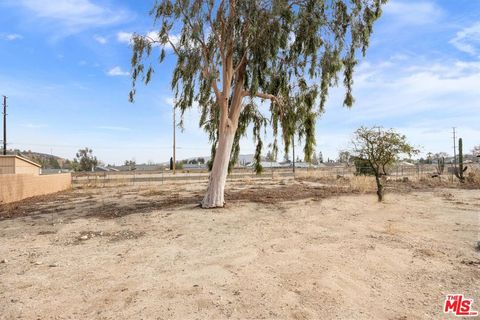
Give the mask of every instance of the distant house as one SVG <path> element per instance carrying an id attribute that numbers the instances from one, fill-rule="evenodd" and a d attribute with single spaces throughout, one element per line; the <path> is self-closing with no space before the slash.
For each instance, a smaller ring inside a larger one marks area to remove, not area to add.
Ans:
<path id="1" fill-rule="evenodd" d="M 41 172 L 41 165 L 23 157 L 16 155 L 6 155 L 4 156 L 0 156 L 0 174 L 26 174 L 39 175 Z"/>
<path id="2" fill-rule="evenodd" d="M 183 169 L 186 170 L 203 170 L 207 169 L 207 165 L 205 164 L 190 164 L 186 163 L 188 164 L 183 164 Z"/>
<path id="3" fill-rule="evenodd" d="M 261 161 L 260 164 L 264 169 L 273 168 L 281 168 L 286 166 L 278 162 L 272 161 Z M 254 167 L 256 163 L 254 161 L 250 163 L 245 167 Z"/>

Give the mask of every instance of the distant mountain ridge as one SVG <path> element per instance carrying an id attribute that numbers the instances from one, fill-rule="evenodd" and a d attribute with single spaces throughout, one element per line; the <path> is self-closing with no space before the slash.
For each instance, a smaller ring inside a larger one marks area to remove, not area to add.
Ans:
<path id="1" fill-rule="evenodd" d="M 58 169 L 63 167 L 67 161 L 67 160 L 58 156 L 33 151 L 29 150 L 23 150 L 16 149 L 12 150 L 7 150 L 7 154 L 17 155 L 28 159 L 41 165 L 42 165 L 42 168 Z"/>

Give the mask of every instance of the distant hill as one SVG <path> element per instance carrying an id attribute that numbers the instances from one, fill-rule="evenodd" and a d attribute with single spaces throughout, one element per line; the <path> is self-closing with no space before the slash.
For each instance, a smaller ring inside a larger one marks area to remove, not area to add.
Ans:
<path id="1" fill-rule="evenodd" d="M 41 165 L 45 169 L 57 169 L 64 168 L 67 163 L 68 165 L 68 160 L 57 156 L 43 153 L 36 152 L 29 150 L 23 150 L 16 149 L 12 150 L 7 150 L 7 154 L 11 154 L 18 155 L 24 157 Z"/>

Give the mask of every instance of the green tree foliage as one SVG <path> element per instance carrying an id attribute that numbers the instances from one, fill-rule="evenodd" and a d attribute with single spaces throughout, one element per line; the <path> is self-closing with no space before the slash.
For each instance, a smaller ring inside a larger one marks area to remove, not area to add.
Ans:
<path id="1" fill-rule="evenodd" d="M 353 161 L 356 169 L 355 175 L 357 175 L 374 176 L 375 174 L 374 170 L 371 167 L 368 161 L 368 160 L 358 157 L 353 157 Z"/>
<path id="2" fill-rule="evenodd" d="M 399 160 L 401 155 L 406 155 L 411 156 L 420 152 L 407 142 L 406 136 L 398 133 L 393 130 L 375 126 L 371 128 L 361 127 L 354 133 L 354 137 L 352 142 L 353 146 L 353 151 L 358 161 L 362 161 L 365 165 L 367 162 L 376 178 L 378 201 L 382 201 L 384 194 L 384 188 L 381 180 L 382 176 L 387 175 L 386 167 Z"/>
<path id="3" fill-rule="evenodd" d="M 60 169 L 60 166 L 57 159 L 54 157 L 52 156 L 48 158 L 48 167 L 54 169 Z"/>
<path id="4" fill-rule="evenodd" d="M 345 88 L 344 106 L 351 107 L 354 101 L 352 94 L 353 74 L 359 55 L 365 55 L 374 22 L 381 16 L 381 7 L 388 0 L 273 0 L 269 1 L 251 0 L 157 0 L 150 13 L 157 29 L 154 37 L 137 34 L 133 37 L 132 74 L 133 82 L 129 100 L 134 101 L 138 80 L 148 84 L 154 75 L 156 62 L 163 62 L 170 47 L 176 57 L 176 64 L 171 83 L 175 96 L 175 108 L 181 110 L 182 120 L 184 111 L 197 101 L 201 110 L 200 125 L 208 133 L 212 146 L 213 169 L 224 170 L 224 164 L 215 164 L 215 151 L 230 144 L 226 136 L 235 135 L 233 146 L 228 152 L 231 164 L 236 162 L 240 150 L 239 141 L 246 133 L 247 128 L 251 128 L 256 145 L 255 159 L 259 165 L 263 145 L 262 136 L 267 125 L 271 125 L 273 130 L 275 155 L 277 148 L 277 136 L 281 135 L 286 152 L 295 134 L 305 143 L 304 150 L 305 160 L 310 162 L 315 143 L 315 124 L 317 116 L 323 112 L 330 87 L 336 86 L 341 82 Z M 259 101 L 270 101 L 269 115 L 264 115 L 259 111 Z M 224 171 L 219 179 L 227 179 Z"/>
<path id="5" fill-rule="evenodd" d="M 136 162 L 133 158 L 132 160 L 126 160 L 124 164 L 126 166 L 128 166 L 130 171 L 136 170 Z"/>
<path id="6" fill-rule="evenodd" d="M 93 151 L 87 147 L 83 149 L 81 149 L 76 153 L 76 157 L 73 162 L 72 165 L 75 171 L 92 171 L 98 163 L 97 157 L 93 156 Z"/>

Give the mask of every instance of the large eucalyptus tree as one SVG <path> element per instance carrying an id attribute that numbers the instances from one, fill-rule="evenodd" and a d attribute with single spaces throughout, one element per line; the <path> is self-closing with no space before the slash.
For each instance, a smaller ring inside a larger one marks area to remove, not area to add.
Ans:
<path id="1" fill-rule="evenodd" d="M 176 55 L 176 66 L 173 73 L 171 85 L 175 95 L 175 107 L 183 112 L 197 101 L 201 111 L 200 126 L 206 130 L 212 143 L 213 164 L 207 192 L 202 203 L 203 208 L 220 207 L 224 206 L 224 190 L 229 164 L 234 163 L 239 153 L 239 141 L 249 127 L 253 128 L 253 135 L 256 140 L 256 158 L 258 163 L 262 147 L 261 133 L 267 124 L 271 124 L 275 138 L 273 150 L 277 151 L 277 136 L 279 130 L 287 151 L 293 136 L 297 132 L 305 143 L 304 154 L 307 161 L 311 158 L 315 143 L 314 133 L 316 117 L 323 111 L 329 88 L 342 80 L 346 90 L 344 105 L 349 107 L 353 105 L 352 89 L 354 68 L 360 53 L 365 55 L 374 22 L 381 16 L 381 6 L 388 0 L 157 0 L 150 13 L 158 31 L 145 35 L 136 33 L 133 37 L 132 76 L 133 82 L 129 100 L 133 101 L 136 91 L 136 82 L 140 80 L 148 84 L 153 76 L 157 53 L 160 64 L 164 59 L 168 49 Z M 259 112 L 258 101 L 270 101 L 270 114 L 267 118 Z"/>

